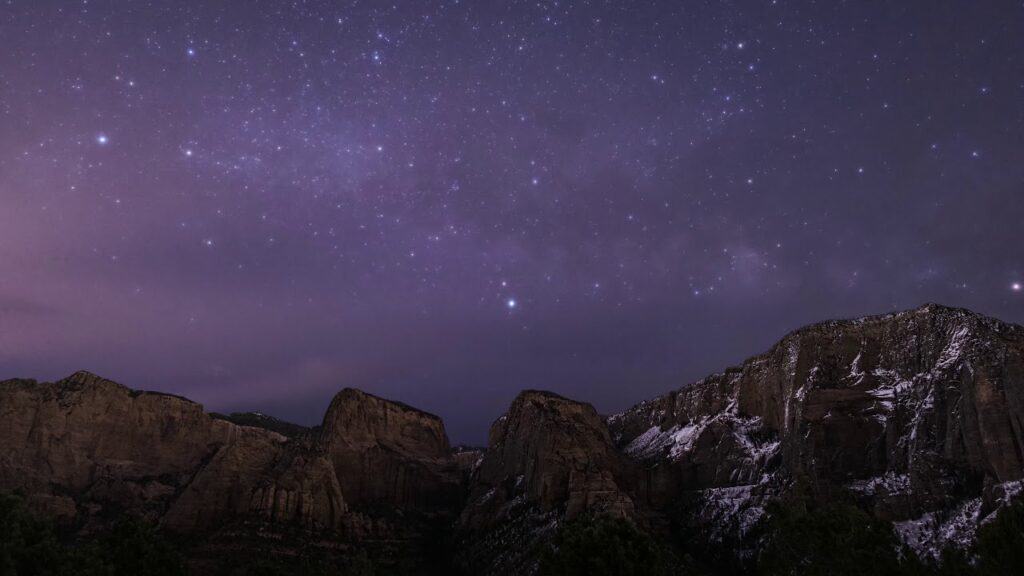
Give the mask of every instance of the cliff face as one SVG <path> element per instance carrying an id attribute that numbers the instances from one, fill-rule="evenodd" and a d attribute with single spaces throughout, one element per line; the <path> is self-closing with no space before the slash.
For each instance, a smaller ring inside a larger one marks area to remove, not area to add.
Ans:
<path id="1" fill-rule="evenodd" d="M 34 508 L 87 532 L 126 511 L 157 521 L 172 531 L 207 534 L 210 541 L 236 545 L 237 535 L 296 531 L 336 547 L 341 542 L 376 542 L 401 548 L 454 527 L 462 545 L 458 557 L 475 573 L 527 573 L 535 566 L 533 552 L 565 520 L 589 512 L 626 518 L 642 527 L 655 527 L 684 502 L 696 502 L 694 518 L 716 537 L 743 536 L 763 515 L 765 501 L 798 494 L 826 500 L 851 496 L 877 517 L 894 522 L 904 541 L 926 554 L 972 539 L 974 530 L 1024 487 L 1024 328 L 956 309 L 932 305 L 901 313 L 813 325 L 789 334 L 769 350 L 735 367 L 605 419 L 589 405 L 546 392 L 524 391 L 492 426 L 487 451 L 452 449 L 439 417 L 349 388 L 335 396 L 320 427 L 305 429 L 257 415 L 208 416 L 198 404 L 176 396 L 135 391 L 82 371 L 52 384 L 19 379 L 0 382 L 0 489 L 22 491 Z"/>
<path id="2" fill-rule="evenodd" d="M 81 371 L 52 385 L 19 380 L 0 383 L 0 444 L 6 448 L 0 454 L 0 488 L 24 491 L 38 508 L 63 517 L 93 516 L 109 508 L 126 508 L 156 518 L 176 500 L 178 490 L 220 453 L 233 450 L 239 445 L 257 444 L 256 452 L 274 457 L 284 439 L 275 434 L 239 427 L 207 417 L 200 405 L 175 396 L 137 392 Z"/>
<path id="3" fill-rule="evenodd" d="M 518 395 L 507 412 L 492 425 L 487 449 L 471 477 L 469 499 L 460 519 L 461 532 L 467 536 L 463 555 L 473 573 L 528 573 L 534 568 L 530 554 L 535 544 L 549 536 L 560 521 L 588 512 L 635 519 L 636 511 L 629 493 L 630 464 L 614 447 L 605 423 L 591 405 L 567 399 L 549 392 L 525 391 Z"/>
<path id="4" fill-rule="evenodd" d="M 744 533 L 761 514 L 761 501 L 801 488 L 824 500 L 851 492 L 880 518 L 892 520 L 909 544 L 929 554 L 950 540 L 969 538 L 974 526 L 1019 488 L 1024 471 L 1024 329 L 962 310 L 929 305 L 912 311 L 848 321 L 822 323 L 793 332 L 767 352 L 733 368 L 609 418 L 609 424 L 618 445 L 647 468 L 650 505 L 658 509 L 683 490 L 700 494 L 704 519 Z"/>
<path id="5" fill-rule="evenodd" d="M 333 401 L 320 430 L 291 439 L 264 428 L 244 426 L 207 415 L 199 404 L 174 396 L 136 391 L 81 371 L 55 384 L 13 379 L 0 386 L 0 489 L 24 492 L 35 509 L 86 527 L 125 511 L 141 515 L 177 532 L 210 531 L 236 522 L 251 521 L 338 533 L 342 538 L 383 539 L 414 537 L 421 527 L 416 520 L 390 521 L 393 514 L 456 515 L 466 474 L 449 448 L 443 425 L 437 417 L 353 390 L 343 390 Z"/>
<path id="6" fill-rule="evenodd" d="M 384 400 L 354 389 L 345 389 L 336 395 L 327 412 L 317 444 L 329 460 L 347 499 L 356 505 L 442 511 L 454 509 L 461 504 L 463 487 L 462 476 L 440 418 L 400 403 Z"/>
<path id="7" fill-rule="evenodd" d="M 632 501 L 626 493 L 626 462 L 613 446 L 606 426 L 592 406 L 545 392 L 525 391 L 516 398 L 507 413 L 496 421 L 490 431 L 489 446 L 471 480 L 470 502 L 462 516 L 462 523 L 468 526 L 486 526 L 502 516 L 502 508 L 518 500 L 535 506 L 543 512 L 563 507 L 570 518 L 586 511 L 599 511 L 630 518 L 634 512 Z"/>

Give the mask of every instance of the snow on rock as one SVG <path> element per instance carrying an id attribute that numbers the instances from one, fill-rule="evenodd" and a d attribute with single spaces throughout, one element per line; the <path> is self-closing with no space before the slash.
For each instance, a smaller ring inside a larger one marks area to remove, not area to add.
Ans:
<path id="1" fill-rule="evenodd" d="M 702 521 L 711 527 L 710 534 L 712 540 L 721 540 L 725 534 L 734 534 L 742 537 L 749 533 L 751 529 L 764 515 L 764 509 L 758 505 L 761 500 L 754 495 L 760 485 L 742 485 L 707 489 L 701 492 L 702 499 L 698 514 Z"/>
<path id="2" fill-rule="evenodd" d="M 938 559 L 945 548 L 952 546 L 963 549 L 967 548 L 973 540 L 980 521 L 979 517 L 982 505 L 982 498 L 975 498 L 966 501 L 949 513 L 937 512 L 930 512 L 914 519 L 894 523 L 895 530 L 903 542 L 920 556 Z"/>
<path id="3" fill-rule="evenodd" d="M 960 326 L 950 339 L 949 343 L 942 353 L 936 365 L 937 368 L 946 368 L 957 362 L 962 356 L 970 338 L 970 330 L 968 326 Z"/>
<path id="4" fill-rule="evenodd" d="M 920 556 L 936 559 L 940 558 L 942 551 L 949 547 L 967 550 L 974 541 L 979 528 L 995 519 L 1002 510 L 1019 496 L 1024 488 L 1024 480 L 1016 480 L 999 484 L 991 488 L 996 500 L 986 505 L 986 498 L 980 497 L 965 500 L 952 510 L 928 512 L 917 518 L 894 523 L 895 528 L 902 541 Z"/>
<path id="5" fill-rule="evenodd" d="M 937 553 L 943 546 L 969 543 L 979 523 L 985 523 L 1000 496 L 989 492 L 993 482 L 1024 477 L 1024 459 L 1012 447 L 1023 443 L 1019 426 L 1023 382 L 1019 370 L 1024 357 L 1024 328 L 962 310 L 929 304 L 910 311 L 845 321 L 828 321 L 792 331 L 764 354 L 607 419 L 618 446 L 653 472 L 675 471 L 679 490 L 703 493 L 705 512 L 712 523 L 760 515 L 755 509 L 771 494 L 785 494 L 794 474 L 808 474 L 825 495 L 845 489 L 857 495 L 858 501 L 880 518 L 896 519 L 901 536 L 914 549 Z M 1020 483 L 1003 485 L 1004 501 L 1021 491 Z M 758 476 L 776 474 L 770 486 L 760 487 Z M 982 471 L 985 491 L 972 478 Z"/>
<path id="6" fill-rule="evenodd" d="M 891 496 L 910 494 L 911 490 L 909 476 L 906 474 L 900 474 L 890 471 L 883 475 L 864 480 L 859 480 L 852 482 L 847 486 L 851 491 L 868 496 L 874 496 L 877 494 L 883 494 Z"/>
<path id="7" fill-rule="evenodd" d="M 670 458 L 675 459 L 680 457 L 691 450 L 695 441 L 706 427 L 707 423 L 707 419 L 702 419 L 701 421 L 687 425 L 683 427 L 673 427 L 673 431 L 670 436 L 671 440 L 671 446 L 669 454 Z"/>
<path id="8" fill-rule="evenodd" d="M 659 425 L 652 426 L 624 447 L 624 452 L 637 459 L 646 459 L 666 455 L 671 461 L 676 461 L 684 457 L 693 450 L 695 444 L 705 430 L 713 423 L 724 423 L 728 425 L 738 446 L 742 447 L 749 459 L 755 463 L 762 463 L 779 449 L 780 443 L 776 440 L 760 440 L 756 435 L 763 427 L 761 417 L 745 417 L 738 414 L 737 403 L 733 400 L 722 412 L 709 416 L 705 416 L 684 425 L 675 425 L 664 429 Z"/>

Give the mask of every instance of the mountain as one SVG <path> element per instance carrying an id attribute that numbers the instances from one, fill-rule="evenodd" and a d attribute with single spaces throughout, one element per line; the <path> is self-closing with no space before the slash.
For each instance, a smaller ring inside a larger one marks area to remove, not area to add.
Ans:
<path id="1" fill-rule="evenodd" d="M 1024 328 L 963 310 L 931 304 L 910 311 L 844 321 L 825 322 L 794 331 L 762 355 L 661 397 L 647 401 L 607 420 L 618 447 L 646 468 L 650 507 L 662 510 L 686 490 L 698 498 L 700 519 L 722 535 L 746 533 L 762 517 L 764 503 L 802 489 L 821 501 L 849 495 L 878 518 L 893 522 L 904 541 L 919 552 L 934 556 L 949 543 L 967 544 L 979 524 L 1021 489 L 1024 466 Z"/>
<path id="2" fill-rule="evenodd" d="M 471 573 L 528 573 L 532 566 L 534 549 L 553 534 L 560 522 L 588 512 L 635 520 L 641 519 L 629 493 L 631 478 L 628 460 L 615 449 L 605 422 L 589 404 L 573 401 L 549 392 L 527 390 L 518 395 L 507 412 L 494 423 L 490 430 L 488 447 L 472 475 L 468 500 L 458 524 L 462 535 L 462 564 L 470 568 Z"/>
<path id="3" fill-rule="evenodd" d="M 83 371 L 53 384 L 11 379 L 0 384 L 0 489 L 25 494 L 30 508 L 86 533 L 97 530 L 114 517 L 128 513 L 153 521 L 174 533 L 201 534 L 211 556 L 223 555 L 224 549 L 247 545 L 246 537 L 260 534 L 260 546 L 279 545 L 285 555 L 292 551 L 284 536 L 296 527 L 329 541 L 359 541 L 368 546 L 401 547 L 435 530 L 446 530 L 458 514 L 468 471 L 462 459 L 450 449 L 444 427 L 439 417 L 352 389 L 342 390 L 333 400 L 319 429 L 292 439 L 267 428 L 241 425 L 205 413 L 200 405 L 173 395 L 135 391 Z M 207 550 L 199 549 L 200 563 Z"/>
<path id="4" fill-rule="evenodd" d="M 294 559 L 315 553 L 344 563 L 366 558 L 394 573 L 530 574 L 537 571 L 537 558 L 566 526 L 595 517 L 617 518 L 641 532 L 669 542 L 678 525 L 693 527 L 711 542 L 725 543 L 740 555 L 755 556 L 774 502 L 848 503 L 878 522 L 892 523 L 903 542 L 926 558 L 952 546 L 963 548 L 1021 491 L 1024 471 L 1024 328 L 962 310 L 932 304 L 905 312 L 811 325 L 790 333 L 768 351 L 726 370 L 605 419 L 589 405 L 543 391 L 524 390 L 491 428 L 486 450 L 452 448 L 439 417 L 350 388 L 337 393 L 318 428 L 305 428 L 257 414 L 206 414 L 200 405 L 178 396 L 133 390 L 83 371 L 51 384 L 19 379 L 0 382 L 0 491 L 22 493 L 29 508 L 83 537 L 101 531 L 119 516 L 136 515 L 188 540 L 187 555 L 194 574 L 218 573 L 219 567 L 260 550 L 260 556 Z"/>

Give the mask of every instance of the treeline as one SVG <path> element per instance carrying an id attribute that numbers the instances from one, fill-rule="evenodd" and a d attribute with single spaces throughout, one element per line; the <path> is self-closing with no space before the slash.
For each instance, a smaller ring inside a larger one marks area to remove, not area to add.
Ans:
<path id="1" fill-rule="evenodd" d="M 0 494 L 0 576 L 64 576 L 122 576 L 134 575 L 167 576 L 182 576 L 186 574 L 184 562 L 174 546 L 167 542 L 148 524 L 131 519 L 123 519 L 107 532 L 83 542 L 71 543 L 60 537 L 51 523 L 32 514 L 27 510 L 21 498 L 15 496 Z"/>
<path id="2" fill-rule="evenodd" d="M 0 493 L 0 576 L 186 576 L 191 572 L 182 550 L 189 551 L 193 543 L 170 539 L 149 523 L 130 517 L 123 518 L 106 531 L 84 538 L 74 538 L 58 530 L 52 523 L 33 514 L 28 510 L 21 497 Z M 355 555 L 342 564 L 325 555 L 313 553 L 291 558 L 251 553 L 243 554 L 228 550 L 219 559 L 206 559 L 200 572 L 217 576 L 376 576 L 383 573 L 363 555 Z"/>
<path id="3" fill-rule="evenodd" d="M 940 564 L 920 559 L 900 543 L 890 523 L 877 520 L 853 505 L 839 504 L 816 506 L 801 503 L 773 504 L 753 535 L 759 545 L 745 553 L 736 553 L 741 547 L 713 546 L 691 533 L 677 532 L 672 539 L 656 539 L 623 520 L 586 516 L 563 525 L 551 543 L 538 551 L 541 576 L 730 576 L 737 573 L 765 576 L 986 576 L 1024 574 L 1024 501 L 1018 501 L 1001 512 L 995 520 L 981 527 L 975 544 L 969 551 L 947 550 Z M 189 573 L 183 550 L 188 545 L 168 539 L 151 525 L 128 517 L 107 531 L 84 540 L 64 538 L 52 524 L 31 514 L 20 497 L 0 494 L 0 576 L 183 576 Z M 336 559 L 311 555 L 286 559 L 250 554 L 222 558 L 218 564 L 207 566 L 202 572 L 228 576 L 280 576 L 299 575 L 324 576 L 366 576 L 395 573 L 396 565 L 385 569 L 361 555 L 347 558 L 343 565 Z"/>
<path id="4" fill-rule="evenodd" d="M 743 574 L 766 576 L 998 576 L 1024 574 L 1024 499 L 1004 509 L 995 520 L 981 527 L 972 550 L 948 549 L 940 562 L 921 559 L 900 543 L 890 523 L 879 521 L 855 506 L 844 504 L 813 506 L 804 503 L 774 504 L 769 507 L 765 519 L 755 530 L 756 548 L 739 554 L 738 543 L 712 546 L 695 534 L 683 532 L 668 540 L 654 539 L 623 520 L 590 517 L 578 519 L 563 526 L 552 544 L 541 553 L 541 576 L 629 576 L 633 575 L 728 576 Z"/>

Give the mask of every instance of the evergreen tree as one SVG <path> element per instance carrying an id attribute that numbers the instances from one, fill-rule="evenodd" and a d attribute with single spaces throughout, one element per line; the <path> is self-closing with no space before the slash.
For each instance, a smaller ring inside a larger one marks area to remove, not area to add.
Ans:
<path id="1" fill-rule="evenodd" d="M 659 576 L 679 573 L 671 553 L 647 535 L 625 520 L 598 516 L 585 516 L 568 523 L 560 529 L 551 547 L 545 550 L 541 557 L 540 566 L 540 576 Z"/>

